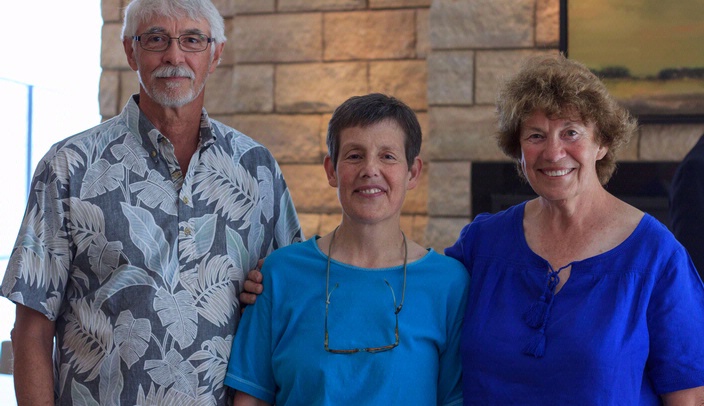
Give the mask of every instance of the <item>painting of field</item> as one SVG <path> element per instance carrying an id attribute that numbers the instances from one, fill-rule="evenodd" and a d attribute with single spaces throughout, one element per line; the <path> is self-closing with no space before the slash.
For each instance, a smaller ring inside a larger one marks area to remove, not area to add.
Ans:
<path id="1" fill-rule="evenodd" d="M 657 116 L 675 120 L 679 117 L 704 117 L 704 0 L 679 0 L 675 2 L 667 2 L 659 0 L 563 0 L 567 5 L 567 35 L 566 50 L 569 58 L 581 61 L 602 78 L 612 93 L 639 117 Z"/>

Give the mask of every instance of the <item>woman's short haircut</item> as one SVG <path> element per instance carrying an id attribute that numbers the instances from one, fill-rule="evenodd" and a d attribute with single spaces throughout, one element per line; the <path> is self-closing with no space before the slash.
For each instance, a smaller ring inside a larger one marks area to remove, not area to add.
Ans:
<path id="1" fill-rule="evenodd" d="M 410 168 L 420 152 L 422 140 L 422 134 L 420 126 L 414 111 L 400 100 L 378 93 L 373 93 L 361 96 L 354 96 L 348 99 L 335 109 L 328 125 L 327 140 L 328 153 L 332 160 L 333 166 L 337 168 L 340 138 L 340 134 L 344 129 L 356 127 L 363 128 L 387 120 L 392 120 L 401 128 L 405 135 L 404 143 L 406 160 Z"/>
<path id="2" fill-rule="evenodd" d="M 521 154 L 520 139 L 521 126 L 527 118 L 537 111 L 543 111 L 548 118 L 568 118 L 593 123 L 595 127 L 595 140 L 599 145 L 609 147 L 605 157 L 596 163 L 596 171 L 601 184 L 605 185 L 614 173 L 616 166 L 616 151 L 628 142 L 637 129 L 637 121 L 611 96 L 603 83 L 583 64 L 560 56 L 541 56 L 530 58 L 518 73 L 507 81 L 500 90 L 497 101 L 497 108 L 499 129 L 497 134 L 498 144 L 502 151 L 517 163 L 519 175 L 524 178 L 520 165 Z"/>
<path id="3" fill-rule="evenodd" d="M 155 16 L 163 16 L 175 19 L 183 17 L 187 17 L 194 20 L 205 19 L 210 25 L 210 36 L 218 43 L 223 43 L 227 40 L 224 31 L 224 21 L 217 9 L 210 0 L 132 0 L 126 8 L 122 33 L 123 38 L 142 34 L 136 32 L 140 24 Z"/>

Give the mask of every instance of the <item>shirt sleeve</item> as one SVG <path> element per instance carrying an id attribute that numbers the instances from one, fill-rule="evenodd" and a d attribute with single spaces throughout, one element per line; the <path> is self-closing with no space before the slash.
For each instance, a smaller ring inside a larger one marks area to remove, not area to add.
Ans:
<path id="1" fill-rule="evenodd" d="M 59 150 L 54 146 L 38 165 L 33 178 L 25 214 L 8 265 L 1 287 L 2 295 L 15 302 L 26 306 L 42 313 L 51 320 L 55 320 L 59 312 L 67 285 L 72 254 L 72 240 L 67 226 L 70 220 L 69 177 L 68 150 Z"/>
<path id="2" fill-rule="evenodd" d="M 662 394 L 704 385 L 704 309 L 704 286 L 698 276 L 695 268 L 682 246 L 676 248 L 666 267 L 653 288 L 647 311 L 647 316 L 650 339 L 650 352 L 646 367 L 649 376 L 657 393 Z"/>
<path id="3" fill-rule="evenodd" d="M 460 360 L 460 350 L 461 334 L 469 287 L 469 277 L 465 269 L 461 265 L 457 264 L 459 278 L 448 293 L 448 300 L 450 304 L 448 308 L 448 321 L 447 344 L 440 355 L 438 381 L 438 405 L 461 405 L 463 400 L 461 381 L 462 371 L 462 364 Z"/>
<path id="4" fill-rule="evenodd" d="M 275 400 L 276 387 L 272 365 L 272 326 L 270 289 L 265 289 L 263 293 L 258 297 L 256 303 L 247 307 L 244 312 L 233 341 L 225 379 L 225 385 L 249 394 L 270 404 L 274 404 Z M 264 286 L 273 286 L 271 276 L 267 269 L 271 262 L 270 258 L 262 268 Z"/>

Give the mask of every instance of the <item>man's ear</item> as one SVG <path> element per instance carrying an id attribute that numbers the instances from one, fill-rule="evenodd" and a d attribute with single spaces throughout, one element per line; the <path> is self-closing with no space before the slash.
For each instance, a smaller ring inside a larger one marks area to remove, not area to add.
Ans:
<path id="1" fill-rule="evenodd" d="M 324 167 L 327 177 L 329 185 L 333 187 L 337 187 L 338 185 L 337 179 L 337 175 L 330 155 L 326 155 L 324 159 Z"/>
<path id="2" fill-rule="evenodd" d="M 420 157 L 416 157 L 413 163 L 410 168 L 409 172 L 409 176 L 410 176 L 407 189 L 410 190 L 415 188 L 419 183 L 423 165 L 422 159 Z"/>
<path id="3" fill-rule="evenodd" d="M 213 58 L 210 65 L 209 69 L 209 73 L 213 73 L 217 67 L 220 63 L 221 57 L 224 47 L 225 43 L 215 43 L 214 46 L 215 46 L 215 50 L 213 54 Z"/>
<path id="4" fill-rule="evenodd" d="M 133 40 L 127 37 L 123 37 L 123 46 L 127 59 L 128 63 L 132 70 L 137 71 L 138 69 L 138 64 L 137 66 L 135 51 L 133 47 Z"/>

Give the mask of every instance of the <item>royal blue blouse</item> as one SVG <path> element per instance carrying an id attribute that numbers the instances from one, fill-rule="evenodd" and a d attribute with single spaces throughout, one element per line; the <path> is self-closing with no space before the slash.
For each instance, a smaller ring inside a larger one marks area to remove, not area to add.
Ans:
<path id="1" fill-rule="evenodd" d="M 573 262 L 570 278 L 556 295 L 553 290 L 560 273 L 528 247 L 522 225 L 525 202 L 495 215 L 479 215 L 463 229 L 457 242 L 444 253 L 465 263 L 472 280 L 462 334 L 461 347 L 465 404 L 501 404 L 642 405 L 659 404 L 659 394 L 704 385 L 704 287 L 686 251 L 660 222 L 646 214 L 632 234 L 621 244 L 608 252 L 580 261 Z"/>

